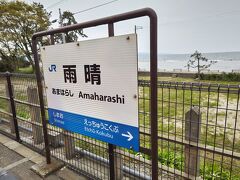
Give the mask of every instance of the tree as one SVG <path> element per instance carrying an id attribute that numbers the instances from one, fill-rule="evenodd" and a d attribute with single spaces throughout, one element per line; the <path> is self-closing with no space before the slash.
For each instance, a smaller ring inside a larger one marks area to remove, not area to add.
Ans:
<path id="1" fill-rule="evenodd" d="M 81 29 L 77 30 L 76 30 L 60 34 L 57 34 L 55 37 L 55 41 L 58 43 L 64 43 L 63 36 L 64 36 L 66 42 L 74 42 L 78 40 L 78 36 L 87 37 L 83 32 L 83 30 Z M 64 11 L 62 15 L 60 10 L 59 8 L 59 21 L 58 21 L 60 26 L 66 26 L 74 24 L 77 24 L 77 22 L 74 17 L 74 14 L 72 12 L 68 11 Z"/>
<path id="2" fill-rule="evenodd" d="M 4 72 L 8 71 L 9 72 L 13 72 L 15 70 L 13 65 L 10 61 L 10 64 L 9 61 L 4 59 L 3 59 L 1 60 L 0 61 L 0 72 Z"/>
<path id="3" fill-rule="evenodd" d="M 34 33 L 41 31 L 48 30 L 51 24 L 49 20 L 51 13 L 48 13 L 40 3 L 36 3 L 28 4 L 22 1 L 12 1 L 0 0 L 0 60 L 4 58 L 4 64 L 8 63 L 13 65 L 13 67 L 16 71 L 17 66 L 16 66 L 19 59 L 26 59 L 32 66 L 34 69 L 34 62 L 32 52 L 33 52 L 31 38 Z M 74 17 L 74 14 L 68 11 L 64 11 L 62 15 L 60 15 L 59 22 L 61 26 L 65 26 L 78 23 L 77 22 Z M 88 37 L 84 34 L 82 29 L 81 29 L 65 33 L 67 42 L 77 41 L 79 35 L 83 37 Z M 49 37 L 38 38 L 39 45 L 49 45 L 50 41 Z M 62 43 L 63 39 L 61 34 L 55 35 L 55 41 Z"/>
<path id="4" fill-rule="evenodd" d="M 208 68 L 212 65 L 216 63 L 216 61 L 210 60 L 205 57 L 203 57 L 201 53 L 196 50 L 190 57 L 190 59 L 187 64 L 188 69 L 189 67 L 193 68 L 197 68 L 198 72 L 198 77 L 200 80 L 200 75 L 201 71 Z M 205 64 L 200 64 L 200 62 L 204 63 Z"/>
<path id="5" fill-rule="evenodd" d="M 24 56 L 31 64 L 34 68 L 34 63 L 32 53 L 32 49 L 31 38 L 34 33 L 40 31 L 47 30 L 50 25 L 49 16 L 50 18 L 50 13 L 48 13 L 40 3 L 36 3 L 28 4 L 22 1 L 10 1 L 0 0 L 0 53 L 1 59 L 5 59 L 7 61 L 12 61 Z"/>

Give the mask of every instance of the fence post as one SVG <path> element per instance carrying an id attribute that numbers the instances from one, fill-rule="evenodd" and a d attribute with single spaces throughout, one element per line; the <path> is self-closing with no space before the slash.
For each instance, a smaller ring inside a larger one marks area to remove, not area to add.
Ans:
<path id="1" fill-rule="evenodd" d="M 121 153 L 121 150 L 118 148 L 117 148 L 113 151 L 115 151 L 114 156 L 114 167 L 115 171 L 114 169 L 115 173 L 114 171 L 115 176 L 115 180 L 122 180 L 123 178 L 123 161 Z"/>
<path id="2" fill-rule="evenodd" d="M 14 124 L 13 117 L 10 117 L 9 122 L 10 127 L 10 131 L 11 133 L 15 133 L 15 129 Z M 10 98 L 9 93 L 8 82 L 6 82 L 5 87 L 6 93 L 6 97 Z M 9 109 L 6 111 L 12 114 L 12 111 L 11 104 L 10 100 L 8 100 L 8 105 L 7 109 Z M 14 87 L 15 86 L 11 85 L 11 89 L 12 89 L 14 95 Z"/>
<path id="3" fill-rule="evenodd" d="M 19 143 L 21 141 L 20 138 L 19 132 L 17 119 L 16 114 L 16 109 L 14 99 L 13 86 L 11 82 L 11 77 L 10 79 L 11 74 L 8 72 L 6 72 L 6 76 L 7 84 L 6 91 L 7 89 L 6 93 L 9 98 L 10 104 L 10 109 L 9 107 L 11 114 L 12 112 L 12 118 L 10 120 L 10 124 L 11 132 L 16 134 L 16 139 Z"/>
<path id="4" fill-rule="evenodd" d="M 41 122 L 41 119 L 40 108 L 32 105 L 29 105 L 31 120 L 32 124 L 32 128 L 33 138 L 34 144 L 41 144 L 43 142 L 43 138 L 42 127 L 40 126 Z M 31 87 L 30 85 L 27 89 L 28 102 L 32 104 L 38 105 L 39 103 L 38 96 L 38 92 L 36 87 Z"/>
<path id="5" fill-rule="evenodd" d="M 192 107 L 185 115 L 185 138 L 186 142 L 190 144 L 191 142 L 196 143 L 198 142 L 200 136 L 201 128 L 201 114 L 198 107 Z M 195 177 L 199 176 L 200 166 L 200 156 L 199 151 L 197 147 L 193 147 L 190 145 L 185 145 L 185 173 L 187 173 L 187 174 Z"/>
<path id="6" fill-rule="evenodd" d="M 64 137 L 64 143 L 65 153 L 66 159 L 72 159 L 75 155 L 75 146 L 74 139 L 71 135 L 69 131 L 65 130 L 63 131 Z"/>

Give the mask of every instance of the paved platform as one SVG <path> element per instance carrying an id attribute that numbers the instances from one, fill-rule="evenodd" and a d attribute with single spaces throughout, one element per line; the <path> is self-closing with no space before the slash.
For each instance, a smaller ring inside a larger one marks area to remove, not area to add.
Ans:
<path id="1" fill-rule="evenodd" d="M 39 180 L 43 179 L 48 180 L 86 180 L 88 179 L 84 177 L 65 167 L 62 168 L 57 171 L 52 173 L 44 178 L 38 175 L 38 174 L 31 170 L 32 165 L 37 165 L 42 163 L 45 162 L 45 157 L 42 156 L 42 155 L 35 152 L 21 144 L 1 134 L 0 135 L 0 180 Z"/>

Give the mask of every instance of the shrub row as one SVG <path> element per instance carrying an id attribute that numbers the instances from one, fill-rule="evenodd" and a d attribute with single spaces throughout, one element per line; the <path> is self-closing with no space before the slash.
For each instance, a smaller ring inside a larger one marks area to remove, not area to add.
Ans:
<path id="1" fill-rule="evenodd" d="M 240 73 L 226 73 L 224 72 L 220 74 L 205 74 L 201 73 L 200 75 L 200 79 L 202 80 L 206 80 L 221 81 L 240 81 Z M 198 76 L 196 73 L 195 77 L 197 78 Z"/>

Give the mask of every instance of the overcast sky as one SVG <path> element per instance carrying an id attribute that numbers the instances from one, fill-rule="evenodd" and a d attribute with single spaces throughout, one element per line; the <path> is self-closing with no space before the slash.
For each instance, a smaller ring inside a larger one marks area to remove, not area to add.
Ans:
<path id="1" fill-rule="evenodd" d="M 75 17 L 78 22 L 82 22 L 108 16 L 133 10 L 146 7 L 150 7 L 154 9 L 158 16 L 158 53 L 191 53 L 196 50 L 203 52 L 215 52 L 240 51 L 240 0 L 119 0 L 110 4 L 75 15 Z M 80 0 L 34 0 L 41 3 L 46 7 L 48 11 L 53 11 L 51 21 L 59 17 L 58 10 L 60 7 L 62 11 L 68 10 L 74 13 L 112 0 L 90 0 L 86 1 Z M 143 29 L 137 30 L 138 36 L 139 52 L 149 52 L 149 23 L 148 18 L 139 18 L 139 19 L 126 22 L 118 23 L 115 26 L 115 35 L 117 35 L 134 32 L 134 25 L 142 26 Z M 95 28 L 87 29 L 84 31 L 91 39 L 107 36 L 107 26 Z M 32 0 L 25 0 L 28 2 L 32 2 Z"/>

